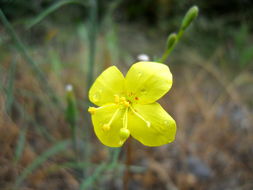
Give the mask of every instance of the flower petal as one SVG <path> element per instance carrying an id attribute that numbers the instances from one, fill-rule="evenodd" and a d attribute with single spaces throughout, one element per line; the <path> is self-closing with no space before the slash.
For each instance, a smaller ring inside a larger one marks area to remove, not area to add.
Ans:
<path id="1" fill-rule="evenodd" d="M 129 129 L 132 136 L 143 144 L 147 146 L 160 146 L 171 142 L 174 141 L 176 132 L 176 124 L 173 118 L 157 103 L 151 103 L 153 104 L 142 105 L 138 104 L 134 105 L 133 106 L 134 111 L 140 116 L 137 116 L 133 111 L 128 113 L 128 129 Z M 146 122 L 143 120 L 145 118 Z M 141 115 L 142 119 L 140 117 Z M 148 121 L 148 126 L 147 124 Z"/>
<path id="2" fill-rule="evenodd" d="M 168 92 L 172 85 L 172 75 L 168 66 L 160 63 L 152 62 L 140 62 L 133 64 L 133 65 L 128 72 L 126 76 L 126 84 L 127 94 L 132 102 L 137 102 L 143 104 L 153 103 L 154 102 L 160 98 L 166 93 Z"/>
<path id="3" fill-rule="evenodd" d="M 92 115 L 92 122 L 94 127 L 95 133 L 101 142 L 105 145 L 111 147 L 117 147 L 122 146 L 122 145 L 125 141 L 128 138 L 121 138 L 120 133 L 120 131 L 123 126 L 123 120 L 124 110 L 120 109 L 118 105 L 114 104 L 108 104 L 101 107 L 97 108 L 96 109 Z M 106 126 L 109 128 L 104 128 L 104 126 L 108 124 L 113 117 L 115 118 L 111 122 L 110 126 Z"/>
<path id="4" fill-rule="evenodd" d="M 108 103 L 113 103 L 114 101 L 114 95 L 118 95 L 120 96 L 123 92 L 125 88 L 125 80 L 123 74 L 118 70 L 116 66 L 111 66 L 102 73 L 95 81 L 90 89 L 89 93 L 89 97 L 90 101 L 96 105 L 101 106 Z"/>

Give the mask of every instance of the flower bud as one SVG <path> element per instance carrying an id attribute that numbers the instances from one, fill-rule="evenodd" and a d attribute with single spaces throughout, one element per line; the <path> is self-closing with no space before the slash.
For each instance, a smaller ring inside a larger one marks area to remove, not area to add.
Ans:
<path id="1" fill-rule="evenodd" d="M 183 20 L 181 25 L 181 29 L 184 30 L 188 28 L 188 27 L 197 16 L 199 11 L 198 7 L 196 6 L 194 6 L 190 8 L 186 14 Z"/>
<path id="2" fill-rule="evenodd" d="M 177 34 L 175 33 L 173 33 L 169 35 L 167 39 L 167 49 L 169 49 L 174 46 L 177 40 Z"/>
<path id="3" fill-rule="evenodd" d="M 77 119 L 77 112 L 79 111 L 77 111 L 75 95 L 74 94 L 72 85 L 67 85 L 66 88 L 66 98 L 67 106 L 65 112 L 66 110 L 65 115 L 66 113 L 65 117 L 67 121 L 70 125 L 71 127 L 75 127 Z"/>

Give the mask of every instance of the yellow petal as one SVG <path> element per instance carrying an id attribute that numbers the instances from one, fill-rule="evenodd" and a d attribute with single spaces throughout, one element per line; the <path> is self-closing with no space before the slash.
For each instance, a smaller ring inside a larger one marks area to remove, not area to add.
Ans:
<path id="1" fill-rule="evenodd" d="M 101 107 L 97 108 L 91 116 L 92 116 L 92 121 L 96 135 L 103 144 L 110 147 L 117 147 L 122 146 L 123 142 L 124 143 L 128 136 L 122 136 L 123 118 L 124 113 L 125 113 L 123 109 L 119 109 L 118 110 L 119 106 L 115 104 L 108 104 Z"/>
<path id="2" fill-rule="evenodd" d="M 115 98 L 114 95 L 118 95 L 120 96 L 123 92 L 125 88 L 125 81 L 124 77 L 120 71 L 118 70 L 116 66 L 112 66 L 107 69 L 96 79 L 89 92 L 89 97 L 90 101 L 94 103 L 96 105 L 101 106 L 108 103 L 113 103 Z"/>
<path id="3" fill-rule="evenodd" d="M 129 98 L 132 102 L 137 102 L 143 104 L 153 103 L 154 102 L 160 98 L 166 93 L 168 92 L 172 85 L 172 75 L 170 71 L 169 67 L 163 64 L 154 62 L 140 62 L 133 64 L 133 65 L 128 72 L 126 76 L 126 87 Z"/>
<path id="4" fill-rule="evenodd" d="M 176 132 L 176 124 L 173 118 L 157 103 L 151 103 L 153 104 L 142 105 L 138 104 L 134 105 L 133 106 L 134 111 L 129 112 L 128 117 L 128 129 L 129 129 L 132 136 L 143 144 L 147 146 L 160 146 L 171 142 L 174 141 Z M 139 116 L 136 115 L 138 114 Z"/>

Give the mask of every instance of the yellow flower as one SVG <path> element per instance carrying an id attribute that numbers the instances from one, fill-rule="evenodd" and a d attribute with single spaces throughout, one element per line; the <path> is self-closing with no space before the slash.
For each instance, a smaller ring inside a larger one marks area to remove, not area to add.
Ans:
<path id="1" fill-rule="evenodd" d="M 159 99 L 168 92 L 172 85 L 172 75 L 168 67 L 164 64 L 153 62 L 139 62 L 132 65 L 125 78 L 121 72 L 114 66 L 112 66 L 107 69 L 96 79 L 89 92 L 89 99 L 99 108 L 91 107 L 88 110 L 91 114 L 95 132 L 97 136 L 103 144 L 112 147 L 121 147 L 130 135 L 146 146 L 160 146 L 171 142 L 175 139 L 176 129 L 176 124 L 173 118 L 155 101 Z"/>

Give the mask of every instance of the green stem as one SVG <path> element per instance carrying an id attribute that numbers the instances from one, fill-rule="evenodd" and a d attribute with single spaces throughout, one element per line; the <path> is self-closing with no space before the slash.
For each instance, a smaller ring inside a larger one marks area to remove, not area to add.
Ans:
<path id="1" fill-rule="evenodd" d="M 88 65 L 87 69 L 86 88 L 86 94 L 87 92 L 86 99 L 88 103 L 88 92 L 93 81 L 94 68 L 96 51 L 96 47 L 97 27 L 97 0 L 90 0 L 89 3 L 90 6 L 88 10 L 89 10 L 89 16 L 87 26 L 88 24 L 88 52 L 88 59 L 87 61 Z M 87 146 L 87 147 L 82 153 L 82 158 L 87 162 L 89 162 L 90 158 L 91 151 L 89 146 Z M 88 129 L 85 134 L 85 138 L 87 143 L 90 142 L 91 138 L 90 132 Z M 83 170 L 83 177 L 88 175 L 87 171 Z M 91 123 L 90 119 L 86 119 L 88 120 L 87 122 Z M 81 185 L 81 187 L 86 187 L 85 183 L 84 185 Z"/>
<path id="2" fill-rule="evenodd" d="M 76 158 L 76 160 L 77 162 L 81 160 L 78 149 L 78 143 L 77 132 L 76 128 L 77 130 L 77 126 L 73 126 L 71 127 L 72 139 L 72 144 L 73 148 Z"/>
<path id="3" fill-rule="evenodd" d="M 87 83 L 87 93 L 93 81 L 94 67 L 95 60 L 96 46 L 97 27 L 97 0 L 90 0 L 90 9 L 89 13 L 88 34 L 88 43 L 89 49 L 88 64 Z"/>
<path id="4" fill-rule="evenodd" d="M 180 30 L 177 35 L 177 39 L 173 46 L 172 46 L 168 49 L 166 49 L 166 50 L 163 54 L 160 60 L 159 61 L 159 62 L 164 63 L 165 63 L 165 62 L 170 54 L 174 49 L 178 42 L 181 38 L 183 35 L 185 31 L 181 29 Z"/>
<path id="5" fill-rule="evenodd" d="M 162 57 L 159 61 L 163 63 L 165 62 L 167 58 L 170 54 L 173 49 L 174 49 L 176 45 L 183 35 L 185 31 L 196 18 L 198 15 L 198 13 L 199 11 L 197 6 L 192 6 L 187 12 L 183 19 L 178 33 L 175 41 L 173 41 L 173 45 L 171 47 L 167 48 Z"/>
<path id="6" fill-rule="evenodd" d="M 6 107 L 7 113 L 11 114 L 11 108 L 13 104 L 14 100 L 14 82 L 16 70 L 16 66 L 17 62 L 15 58 L 11 64 L 9 71 L 9 77 L 8 86 L 6 90 L 6 96 L 7 94 L 6 103 Z"/>
<path id="7" fill-rule="evenodd" d="M 180 40 L 183 35 L 185 31 L 185 30 L 180 29 L 177 35 L 177 42 Z"/>
<path id="8" fill-rule="evenodd" d="M 132 160 L 132 152 L 131 141 L 132 141 L 131 137 L 127 140 L 126 145 L 126 154 L 125 167 L 126 165 L 125 172 L 123 178 L 123 188 L 124 190 L 128 190 L 129 188 L 129 182 L 131 179 L 130 164 L 131 166 Z"/>

